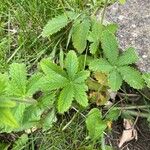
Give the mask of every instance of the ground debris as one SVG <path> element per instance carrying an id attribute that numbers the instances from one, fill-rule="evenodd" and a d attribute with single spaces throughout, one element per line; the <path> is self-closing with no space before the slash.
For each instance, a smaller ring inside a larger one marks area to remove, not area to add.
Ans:
<path id="1" fill-rule="evenodd" d="M 137 131 L 134 127 L 134 125 L 132 121 L 128 119 L 124 119 L 124 122 L 123 122 L 125 130 L 124 128 L 122 135 L 120 139 L 120 141 L 118 145 L 119 148 L 123 146 L 123 144 L 130 141 L 134 139 L 137 140 Z"/>

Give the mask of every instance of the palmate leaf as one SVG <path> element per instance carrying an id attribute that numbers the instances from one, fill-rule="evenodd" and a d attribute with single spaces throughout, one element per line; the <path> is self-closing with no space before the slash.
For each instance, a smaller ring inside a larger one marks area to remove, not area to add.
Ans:
<path id="1" fill-rule="evenodd" d="M 55 33 L 59 31 L 63 28 L 71 21 L 76 18 L 77 14 L 76 14 L 73 12 L 67 12 L 54 18 L 47 23 L 43 30 L 42 35 L 44 37 L 50 36 Z"/>
<path id="2" fill-rule="evenodd" d="M 58 104 L 57 107 L 59 113 L 63 113 L 67 111 L 71 106 L 73 100 L 75 100 L 81 105 L 85 107 L 88 105 L 87 94 L 86 96 L 87 86 L 85 85 L 85 81 L 88 77 L 90 73 L 89 71 L 81 70 L 83 71 L 78 71 L 78 59 L 75 52 L 70 50 L 66 56 L 65 63 L 65 67 L 66 71 L 62 70 L 62 68 L 53 63 L 49 60 L 47 59 L 43 59 L 40 64 L 42 69 L 45 74 L 45 76 L 43 82 L 43 86 L 48 90 L 60 89 L 60 93 L 57 104 Z"/>
<path id="3" fill-rule="evenodd" d="M 72 38 L 73 45 L 76 50 L 80 53 L 81 53 L 85 50 L 87 43 L 88 31 L 89 33 L 90 25 L 89 20 L 85 19 L 86 20 L 82 20 L 82 22 L 79 22 L 79 21 L 75 23 L 73 27 Z"/>
<path id="4" fill-rule="evenodd" d="M 142 76 L 146 83 L 149 88 L 150 88 L 150 73 L 144 73 Z"/>
<path id="5" fill-rule="evenodd" d="M 68 76 L 73 79 L 76 74 L 78 70 L 78 59 L 74 51 L 69 51 L 66 57 L 65 62 L 65 67 L 67 70 Z"/>
<path id="6" fill-rule="evenodd" d="M 112 91 L 116 91 L 120 89 L 120 87 L 122 84 L 122 78 L 120 74 L 117 70 L 114 70 L 110 72 L 108 79 L 108 83 Z"/>
<path id="7" fill-rule="evenodd" d="M 88 87 L 84 84 L 74 84 L 74 97 L 75 99 L 81 106 L 86 107 L 88 106 L 88 98 L 86 92 L 88 89 Z"/>
<path id="8" fill-rule="evenodd" d="M 137 62 L 138 58 L 138 57 L 136 53 L 134 48 L 131 47 L 127 49 L 126 50 L 121 56 L 119 56 L 117 65 L 120 66 L 132 64 L 136 62 Z"/>
<path id="9" fill-rule="evenodd" d="M 109 61 L 111 64 L 116 64 L 117 62 L 118 57 L 119 53 L 118 48 L 118 44 L 116 38 L 112 33 L 107 30 L 103 31 L 101 39 L 102 49 L 103 47 L 103 52 L 105 56 Z"/>
<path id="10" fill-rule="evenodd" d="M 63 113 L 69 109 L 72 103 L 74 95 L 74 91 L 73 86 L 72 84 L 69 84 L 65 87 L 64 87 L 60 94 L 58 101 L 58 106 L 57 106 L 59 113 Z"/>
<path id="11" fill-rule="evenodd" d="M 109 73 L 113 68 L 113 67 L 106 59 L 100 58 L 101 59 L 96 59 L 94 60 L 89 64 L 90 70 L 95 71 L 106 73 Z"/>
<path id="12" fill-rule="evenodd" d="M 141 89 L 143 88 L 145 84 L 144 85 L 144 81 L 140 72 L 129 66 L 122 66 L 124 67 L 119 67 L 118 70 L 122 76 L 123 80 L 124 80 L 132 87 L 136 89 Z"/>
<path id="13" fill-rule="evenodd" d="M 89 135 L 92 140 L 95 141 L 101 138 L 102 135 L 104 131 L 107 127 L 106 122 L 102 120 L 102 115 L 99 109 L 95 108 L 94 108 L 88 113 L 88 117 L 86 119 L 86 125 L 89 132 Z"/>
<path id="14" fill-rule="evenodd" d="M 25 95 L 26 93 L 27 77 L 27 73 L 26 68 L 24 64 L 20 64 L 14 63 L 10 65 L 10 69 L 9 73 L 10 77 L 10 81 L 9 83 L 8 90 L 7 88 L 9 94 L 21 97 Z"/>

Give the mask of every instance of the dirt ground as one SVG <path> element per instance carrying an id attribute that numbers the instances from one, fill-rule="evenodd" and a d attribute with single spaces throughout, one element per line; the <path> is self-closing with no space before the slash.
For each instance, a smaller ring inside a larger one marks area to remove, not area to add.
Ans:
<path id="1" fill-rule="evenodd" d="M 121 148 L 118 148 L 119 138 L 120 140 L 121 134 L 124 128 L 123 127 L 123 120 L 120 120 L 114 123 L 113 122 L 113 127 L 112 127 L 113 129 L 111 133 L 107 138 L 107 143 L 111 145 L 114 149 L 115 150 L 150 150 L 150 128 L 148 122 L 145 120 L 147 119 L 139 118 L 136 124 L 135 129 L 137 130 L 138 134 L 137 140 L 133 140 L 124 144 Z"/>

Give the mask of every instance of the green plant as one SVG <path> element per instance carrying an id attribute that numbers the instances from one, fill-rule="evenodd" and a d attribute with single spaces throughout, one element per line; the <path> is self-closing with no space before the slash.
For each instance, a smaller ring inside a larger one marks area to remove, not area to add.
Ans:
<path id="1" fill-rule="evenodd" d="M 144 73 L 142 76 L 145 81 L 147 85 L 147 87 L 149 87 L 150 89 L 150 73 Z"/>
<path id="2" fill-rule="evenodd" d="M 0 126 L 0 132 L 22 131 L 25 130 L 31 133 L 33 128 L 35 129 L 42 128 L 42 131 L 47 131 L 52 127 L 52 123 L 57 121 L 57 112 L 63 116 L 71 107 L 77 112 L 67 125 L 65 129 L 69 126 L 77 115 L 80 114 L 84 117 L 87 128 L 91 141 L 96 141 L 103 138 L 103 134 L 106 129 L 109 128 L 109 124 L 120 116 L 120 111 L 115 107 L 111 107 L 105 115 L 100 105 L 105 105 L 110 97 L 108 90 L 110 87 L 112 91 L 118 91 L 121 87 L 123 80 L 127 82 L 132 87 L 136 89 L 140 89 L 144 87 L 145 83 L 150 87 L 149 74 L 142 74 L 131 66 L 131 65 L 135 63 L 138 59 L 134 49 L 130 47 L 120 54 L 117 41 L 115 36 L 118 26 L 115 24 L 103 24 L 103 16 L 100 22 L 94 17 L 98 5 L 101 4 L 100 6 L 107 5 L 104 1 L 93 1 L 92 4 L 88 1 L 86 2 L 91 5 L 86 5 L 85 2 L 75 1 L 73 3 L 69 1 L 64 1 L 59 5 L 63 7 L 58 9 L 57 17 L 54 13 L 53 16 L 56 16 L 50 20 L 43 29 L 42 33 L 43 39 L 38 40 L 36 33 L 35 35 L 34 41 L 30 40 L 32 38 L 31 34 L 27 39 L 27 43 L 31 43 L 28 45 L 24 44 L 30 32 L 23 27 L 28 28 L 22 23 L 22 19 L 19 21 L 24 31 L 22 37 L 19 31 L 19 48 L 15 49 L 8 59 L 8 63 L 14 59 L 17 63 L 19 61 L 29 62 L 29 66 L 24 65 L 26 64 L 13 63 L 9 66 L 9 70 L 2 74 L 0 74 L 0 115 L 1 119 Z M 26 51 L 29 47 L 29 50 L 34 49 L 36 53 L 26 59 L 22 58 L 23 52 L 16 55 L 17 53 L 22 47 Z M 15 149 L 23 147 L 28 140 L 26 133 L 13 145 Z M 11 48 L 9 44 L 11 43 L 10 33 L 8 42 L 5 37 L 0 44 L 0 49 L 4 49 L 7 44 L 9 51 Z M 96 100 L 101 100 L 101 103 L 97 102 L 98 108 L 93 108 L 90 101 L 90 95 L 94 95 Z M 50 57 L 42 59 L 38 68 L 33 67 L 43 54 L 48 54 Z M 87 113 L 91 109 L 87 116 L 81 113 L 83 106 Z M 43 26 L 43 22 L 36 12 L 37 18 L 36 23 L 40 21 Z M 95 149 L 90 144 L 87 148 Z M 65 7 L 69 8 L 70 11 L 65 11 Z M 120 0 L 120 3 L 124 3 L 126 0 Z M 76 8 L 71 8 L 72 4 L 76 6 Z M 18 10 L 18 18 L 21 18 L 20 14 Z M 32 47 L 36 42 L 36 48 Z M 50 48 L 50 52 L 45 52 Z M 35 73 L 31 72 L 35 69 L 36 69 Z M 96 9 L 95 13 L 92 9 Z M 64 54 L 66 54 L 65 60 L 64 58 Z M 1 55 L 4 55 L 3 50 Z M 48 4 L 45 0 L 44 3 Z M 34 17 L 29 20 L 35 19 Z M 34 63 L 30 65 L 33 61 Z"/>
<path id="3" fill-rule="evenodd" d="M 135 63 L 138 59 L 138 58 L 133 48 L 128 48 L 123 54 L 119 55 L 118 44 L 116 39 L 114 35 L 108 31 L 107 30 L 102 33 L 102 37 L 101 40 L 104 56 L 103 58 L 96 59 L 94 60 L 89 64 L 90 70 L 102 72 L 108 74 L 108 83 L 110 88 L 114 91 L 115 91 L 119 90 L 123 80 L 124 80 L 132 87 L 138 89 L 142 89 L 144 86 L 144 81 L 140 72 L 134 69 L 134 68 L 128 65 Z"/>
<path id="4" fill-rule="evenodd" d="M 119 110 L 115 110 L 115 108 L 111 108 L 107 114 L 106 113 L 105 117 L 103 116 L 101 111 L 97 108 L 93 108 L 88 114 L 87 118 L 86 119 L 86 125 L 89 132 L 89 135 L 92 140 L 95 141 L 99 139 L 103 136 L 103 134 L 107 127 L 109 127 L 109 124 L 111 124 L 111 122 L 117 120 L 120 114 Z"/>
<path id="5" fill-rule="evenodd" d="M 37 100 L 33 98 L 33 96 L 37 91 L 42 90 L 41 85 L 43 81 L 42 75 L 43 74 L 39 73 L 32 75 L 32 77 L 28 78 L 27 76 L 27 72 L 26 68 L 24 64 L 20 64 L 14 63 L 10 66 L 9 74 L 1 74 L 1 78 L 0 82 L 2 86 L 1 87 L 1 104 L 0 102 L 1 110 L 1 122 L 0 126 L 1 132 L 10 132 L 15 130 L 18 131 L 30 128 L 37 125 L 42 122 L 44 123 L 41 118 L 42 113 L 49 110 L 52 107 L 53 103 L 54 94 L 49 93 L 42 95 L 44 96 L 39 97 L 38 101 L 35 101 Z"/>
<path id="6" fill-rule="evenodd" d="M 7 87 L 7 76 L 4 74 L 0 74 L 0 114 L 1 120 L 0 125 L 4 126 L 6 125 L 10 125 L 14 127 L 18 127 L 18 124 L 15 119 L 11 112 L 11 109 L 16 106 L 16 104 L 13 100 L 12 102 L 7 95 L 6 89 Z"/>
<path id="7" fill-rule="evenodd" d="M 74 51 L 69 51 L 69 52 L 66 57 L 65 62 L 65 67 L 66 71 L 64 70 L 60 67 L 53 63 L 48 59 L 45 59 L 41 61 L 40 65 L 46 76 L 45 77 L 46 82 L 45 84 L 48 90 L 56 90 L 61 89 L 59 96 L 57 105 L 58 111 L 58 112 L 63 113 L 68 110 L 71 106 L 73 100 L 75 99 L 81 106 L 85 107 L 88 105 L 88 101 L 86 92 L 88 89 L 87 84 L 86 86 L 85 81 L 89 75 L 89 71 L 84 71 L 86 70 L 79 71 L 78 68 L 78 59 Z"/>

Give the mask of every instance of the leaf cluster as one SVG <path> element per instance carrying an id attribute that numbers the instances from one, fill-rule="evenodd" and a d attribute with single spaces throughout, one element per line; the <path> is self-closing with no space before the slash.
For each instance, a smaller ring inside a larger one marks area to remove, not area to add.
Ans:
<path id="1" fill-rule="evenodd" d="M 48 59 L 43 59 L 40 64 L 42 69 L 45 74 L 45 87 L 48 87 L 49 90 L 60 90 L 57 104 L 58 112 L 63 113 L 68 110 L 71 106 L 73 100 L 76 100 L 80 105 L 84 107 L 88 106 L 88 101 L 86 92 L 88 89 L 87 84 L 86 86 L 85 81 L 89 75 L 89 71 L 81 70 L 80 72 L 79 69 L 78 59 L 75 52 L 70 50 L 66 57 L 65 62 L 65 68 L 63 69 L 52 62 Z"/>
<path id="2" fill-rule="evenodd" d="M 108 83 L 108 87 L 113 91 L 119 91 L 124 80 L 126 82 L 132 87 L 136 89 L 141 89 L 145 86 L 145 82 L 149 88 L 150 87 L 149 74 L 142 74 L 132 66 L 138 59 L 137 53 L 136 55 L 134 48 L 129 47 L 120 54 L 119 47 L 115 34 L 117 30 L 117 25 L 113 24 L 104 25 L 100 23 L 94 18 L 84 13 L 83 14 L 72 12 L 67 12 L 50 20 L 43 29 L 42 36 L 47 37 L 57 34 L 65 28 L 70 27 L 66 48 L 70 44 L 74 50 L 65 51 L 62 47 L 59 54 L 59 58 L 51 59 L 51 57 L 43 58 L 39 64 L 39 67 L 36 73 L 30 75 L 25 65 L 16 63 L 11 64 L 9 71 L 3 74 L 0 74 L 0 118 L 1 116 L 0 128 L 2 132 L 20 131 L 34 127 L 39 128 L 43 128 L 44 131 L 51 127 L 52 123 L 56 121 L 56 112 L 63 114 L 63 113 L 67 111 L 73 106 L 78 106 L 86 108 L 89 104 L 88 100 L 88 96 L 91 86 L 92 85 L 92 90 L 95 89 L 99 91 L 101 85 L 106 87 Z M 107 127 L 107 122 L 118 118 L 118 111 L 113 110 L 104 118 L 98 108 L 94 108 L 89 113 L 86 119 L 86 123 L 90 138 L 96 140 L 100 138 Z M 98 82 L 95 84 L 88 85 L 87 79 L 92 83 L 92 76 L 90 76 L 90 72 L 94 72 L 95 77 L 97 73 Z M 36 98 L 33 96 L 38 93 L 42 94 Z M 102 82 L 103 78 L 107 78 L 108 82 Z M 64 52 L 66 56 L 64 58 Z"/>

